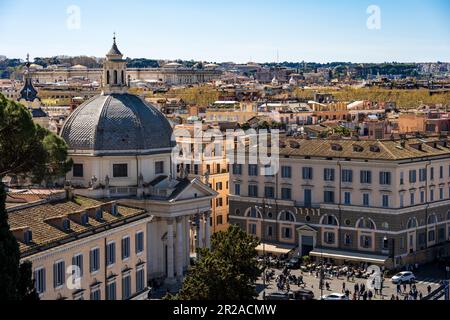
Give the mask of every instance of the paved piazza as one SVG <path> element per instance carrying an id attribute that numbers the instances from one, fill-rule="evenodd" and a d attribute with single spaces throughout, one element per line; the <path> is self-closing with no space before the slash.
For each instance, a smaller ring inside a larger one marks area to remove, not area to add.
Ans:
<path id="1" fill-rule="evenodd" d="M 414 271 L 416 278 L 416 284 L 417 290 L 425 296 L 427 295 L 427 287 L 430 285 L 433 291 L 439 287 L 439 282 L 445 278 L 445 271 L 440 267 L 432 265 L 426 265 L 428 266 L 419 267 L 418 271 Z M 359 278 L 355 278 L 355 281 L 347 281 L 346 277 L 341 277 L 338 279 L 334 277 L 330 280 L 328 277 L 324 280 L 330 284 L 330 290 L 326 290 L 324 285 L 323 291 L 323 295 L 334 293 L 342 293 L 343 284 L 345 281 L 346 287 L 350 292 L 350 300 L 352 300 L 354 285 L 357 283 L 360 287 L 363 283 L 367 286 L 367 279 Z M 321 291 L 319 285 L 319 278 L 315 276 L 315 273 L 303 272 L 300 270 L 291 270 L 291 275 L 299 276 L 303 274 L 303 280 L 306 284 L 305 289 L 313 290 L 315 299 L 320 299 L 321 295 Z M 378 295 L 373 297 L 372 300 L 389 300 L 393 294 L 396 295 L 396 285 L 392 284 L 390 277 L 384 279 L 382 294 L 382 296 Z M 282 273 L 282 269 L 270 268 L 269 269 L 275 270 L 275 277 L 268 283 L 266 283 L 266 296 L 274 292 L 280 292 L 276 285 L 276 277 Z M 257 282 L 257 290 L 259 294 L 259 299 L 263 299 L 263 291 L 264 286 L 262 277 L 260 277 Z M 304 287 L 300 287 L 292 283 L 290 286 L 291 292 Z M 403 300 L 406 295 L 400 294 L 398 299 Z M 409 293 L 409 284 L 405 293 Z"/>

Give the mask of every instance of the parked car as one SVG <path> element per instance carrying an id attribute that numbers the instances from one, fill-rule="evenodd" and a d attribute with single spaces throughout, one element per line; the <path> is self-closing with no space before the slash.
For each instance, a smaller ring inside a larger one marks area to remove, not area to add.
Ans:
<path id="1" fill-rule="evenodd" d="M 293 257 L 286 263 L 286 267 L 289 269 L 299 269 L 301 264 L 301 261 L 299 257 Z"/>
<path id="2" fill-rule="evenodd" d="M 392 277 L 391 280 L 393 284 L 397 284 L 410 283 L 415 282 L 415 278 L 414 274 L 410 271 L 402 271 Z"/>
<path id="3" fill-rule="evenodd" d="M 294 300 L 313 300 L 314 298 L 314 294 L 311 290 L 303 289 L 298 289 L 300 290 L 292 291 L 292 295 Z"/>
<path id="4" fill-rule="evenodd" d="M 274 292 L 267 295 L 266 294 L 265 300 L 290 300 L 290 294 L 282 292 Z"/>
<path id="5" fill-rule="evenodd" d="M 349 300 L 349 299 L 345 294 L 339 293 L 333 293 L 326 295 L 322 296 L 322 300 L 327 300 L 331 301 L 335 300 L 338 301 L 345 300 Z"/>

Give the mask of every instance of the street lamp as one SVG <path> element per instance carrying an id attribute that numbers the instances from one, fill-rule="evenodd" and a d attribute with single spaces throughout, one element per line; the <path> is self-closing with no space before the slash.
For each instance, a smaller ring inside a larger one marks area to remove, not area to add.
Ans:
<path id="1" fill-rule="evenodd" d="M 262 241 L 263 247 L 263 262 L 264 260 L 263 269 L 263 295 L 265 298 L 266 286 L 266 267 L 267 263 L 266 256 L 265 247 L 265 243 L 266 242 Z M 265 210 L 267 209 L 271 209 L 272 207 L 266 204 L 265 203 L 263 199 L 263 204 L 264 205 L 260 206 L 255 205 L 255 210 L 262 210 L 262 224 L 261 229 L 263 229 L 263 228 L 265 224 Z M 263 240 L 262 237 L 263 239 L 264 230 L 261 231 L 261 240 Z"/>

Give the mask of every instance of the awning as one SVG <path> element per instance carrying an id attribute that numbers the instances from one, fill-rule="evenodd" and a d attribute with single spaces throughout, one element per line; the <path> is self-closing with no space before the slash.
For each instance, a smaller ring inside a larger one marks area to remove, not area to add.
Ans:
<path id="1" fill-rule="evenodd" d="M 365 262 L 379 264 L 384 264 L 389 257 L 387 256 L 356 252 L 352 252 L 337 250 L 321 248 L 317 248 L 310 252 L 311 256 L 336 259 L 340 260 L 344 260 L 360 262 Z"/>
<path id="2" fill-rule="evenodd" d="M 266 252 L 266 253 L 270 253 L 278 255 L 285 254 L 289 253 L 291 250 L 295 248 L 295 247 L 296 246 L 292 245 L 270 244 L 266 243 L 265 244 L 261 243 L 256 248 L 257 251 L 261 253 Z"/>

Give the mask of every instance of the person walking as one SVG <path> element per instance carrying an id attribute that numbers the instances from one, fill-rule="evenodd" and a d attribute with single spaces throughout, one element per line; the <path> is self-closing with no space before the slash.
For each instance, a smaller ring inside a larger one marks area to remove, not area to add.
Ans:
<path id="1" fill-rule="evenodd" d="M 346 284 L 347 283 L 343 282 L 342 287 L 342 293 L 345 293 L 346 289 Z"/>
<path id="2" fill-rule="evenodd" d="M 431 294 L 431 289 L 432 289 L 431 285 L 428 285 L 427 288 L 428 295 Z"/>
<path id="3" fill-rule="evenodd" d="M 397 295 L 400 294 L 401 294 L 401 288 L 400 284 L 397 284 Z"/>
<path id="4" fill-rule="evenodd" d="M 368 299 L 371 300 L 372 300 L 373 296 L 373 294 L 371 290 L 369 290 L 368 295 Z"/>

